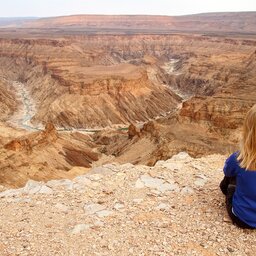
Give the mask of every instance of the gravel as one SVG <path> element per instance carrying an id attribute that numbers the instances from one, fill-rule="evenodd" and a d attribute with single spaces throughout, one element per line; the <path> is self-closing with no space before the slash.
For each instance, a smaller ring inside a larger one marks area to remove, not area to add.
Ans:
<path id="1" fill-rule="evenodd" d="M 216 255 L 251 256 L 256 254 L 256 232 L 252 230 L 243 230 L 233 225 L 226 213 L 223 196 L 218 187 L 223 174 L 221 170 L 226 156 L 214 155 L 198 159 L 194 159 L 184 152 L 166 161 L 159 161 L 155 167 L 135 166 L 130 164 L 120 165 L 116 164 L 103 166 L 92 172 L 75 178 L 73 181 L 65 180 L 38 183 L 31 181 L 23 189 L 0 192 L 0 255 L 7 255 L 108 255 L 157 255 L 161 256 L 182 255 L 197 255 L 209 256 Z"/>

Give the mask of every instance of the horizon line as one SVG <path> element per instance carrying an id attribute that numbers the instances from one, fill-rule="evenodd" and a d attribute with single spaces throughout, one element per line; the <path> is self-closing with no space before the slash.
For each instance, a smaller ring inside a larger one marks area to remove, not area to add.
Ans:
<path id="1" fill-rule="evenodd" d="M 10 18 L 17 19 L 29 18 L 32 19 L 51 18 L 63 17 L 78 16 L 153 16 L 172 17 L 189 16 L 193 15 L 212 14 L 237 13 L 256 13 L 256 9 L 255 11 L 219 11 L 207 12 L 193 13 L 176 15 L 156 14 L 114 14 L 86 13 L 68 14 L 64 15 L 42 16 L 0 16 L 0 19 L 6 19 Z"/>

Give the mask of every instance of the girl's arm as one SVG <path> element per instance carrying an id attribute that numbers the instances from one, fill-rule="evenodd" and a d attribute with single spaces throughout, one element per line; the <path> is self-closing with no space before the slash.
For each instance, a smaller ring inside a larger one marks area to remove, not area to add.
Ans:
<path id="1" fill-rule="evenodd" d="M 237 157 L 236 153 L 233 153 L 226 161 L 223 169 L 225 176 L 229 177 L 233 177 L 237 175 L 236 170 L 238 169 L 236 168 L 238 163 L 237 162 Z"/>

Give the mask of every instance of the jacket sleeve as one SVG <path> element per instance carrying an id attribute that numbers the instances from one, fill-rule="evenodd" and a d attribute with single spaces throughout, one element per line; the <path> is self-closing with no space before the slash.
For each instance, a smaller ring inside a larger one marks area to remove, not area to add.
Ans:
<path id="1" fill-rule="evenodd" d="M 223 169 L 225 176 L 229 177 L 233 177 L 237 175 L 236 169 L 237 163 L 236 155 L 234 152 L 226 161 Z"/>

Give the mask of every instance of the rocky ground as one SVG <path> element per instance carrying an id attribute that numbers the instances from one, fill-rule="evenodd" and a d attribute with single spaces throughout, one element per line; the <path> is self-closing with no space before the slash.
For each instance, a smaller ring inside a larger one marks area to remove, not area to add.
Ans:
<path id="1" fill-rule="evenodd" d="M 255 241 L 256 237 L 255 231 L 243 230 L 231 224 L 224 207 L 224 197 L 218 189 L 218 184 L 222 177 L 222 167 L 226 157 L 218 155 L 213 155 L 199 159 L 193 159 L 185 153 L 180 153 L 165 161 L 158 161 L 154 167 L 128 164 L 119 165 L 114 163 L 93 168 L 91 172 L 71 180 L 54 180 L 44 183 L 29 181 L 24 188 L 13 190 L 3 190 L 0 194 L 0 249 L 1 255 L 163 255 L 235 255 L 239 256 L 248 255 L 255 255 L 256 251 Z"/>

